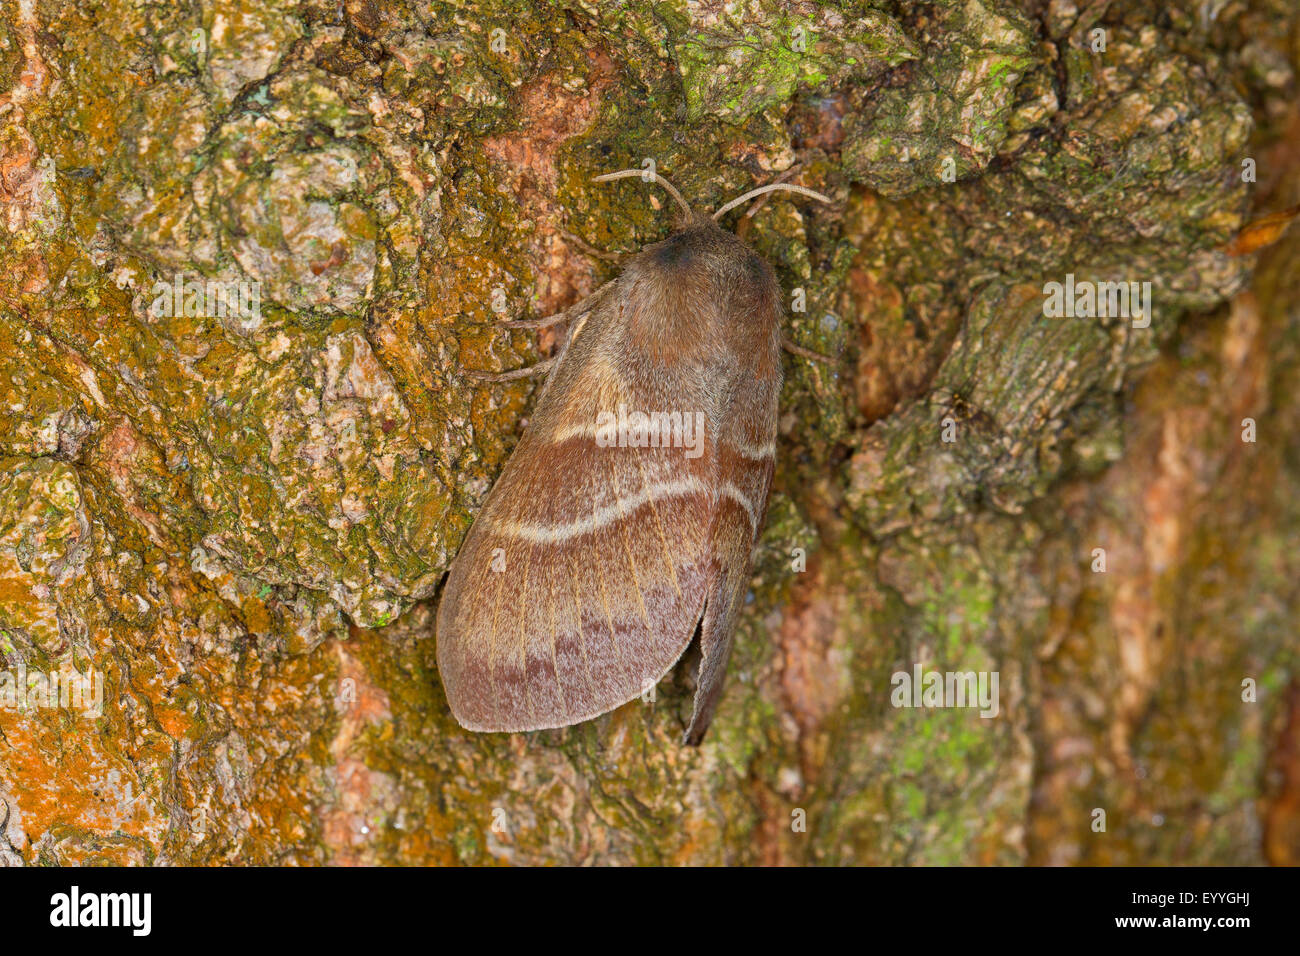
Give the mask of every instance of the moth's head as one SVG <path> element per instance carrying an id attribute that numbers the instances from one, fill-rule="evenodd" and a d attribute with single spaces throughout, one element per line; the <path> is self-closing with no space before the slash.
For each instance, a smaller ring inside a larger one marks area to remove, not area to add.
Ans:
<path id="1" fill-rule="evenodd" d="M 669 281 L 689 281 L 696 276 L 716 276 L 727 282 L 749 277 L 758 282 L 766 281 L 772 270 L 763 259 L 740 239 L 707 216 L 693 216 L 691 220 L 681 220 L 670 236 L 645 248 L 645 264 L 651 265 Z"/>
<path id="2" fill-rule="evenodd" d="M 677 347 L 685 325 L 693 328 L 698 336 L 727 335 L 728 328 L 747 341 L 754 333 L 779 323 L 782 299 L 778 280 L 769 263 L 739 238 L 705 215 L 677 227 L 668 237 L 645 248 L 625 262 L 622 277 L 628 295 L 626 312 L 638 343 L 663 340 L 665 352 Z"/>
<path id="3" fill-rule="evenodd" d="M 721 226 L 718 220 L 727 212 L 752 199 L 777 190 L 797 192 L 828 203 L 832 201 L 821 194 L 801 186 L 780 182 L 751 190 L 709 214 L 695 212 L 670 182 L 650 170 L 629 169 L 596 177 L 597 182 L 640 176 L 656 181 L 672 196 L 682 213 L 671 236 L 646 248 L 628 264 L 627 271 L 646 295 L 667 308 L 648 311 L 672 315 L 697 313 L 703 303 L 729 302 L 728 316 L 777 315 L 780 296 L 776 278 L 769 264 L 738 237 Z"/>

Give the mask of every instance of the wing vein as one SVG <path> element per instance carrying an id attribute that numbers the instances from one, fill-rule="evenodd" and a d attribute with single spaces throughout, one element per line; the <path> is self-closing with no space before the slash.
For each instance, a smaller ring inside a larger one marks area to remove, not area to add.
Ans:
<path id="1" fill-rule="evenodd" d="M 665 530 L 653 497 L 648 498 L 657 532 L 664 554 L 671 581 L 675 592 L 679 600 L 684 597 L 678 582 L 673 555 L 667 543 Z M 641 476 L 643 488 L 649 488 L 650 484 L 645 471 L 644 465 L 639 456 L 635 457 Z"/>
<path id="2" fill-rule="evenodd" d="M 504 571 L 500 572 L 491 569 L 491 573 L 498 573 L 498 584 L 492 610 L 492 628 L 489 646 L 489 684 L 491 692 L 494 712 L 499 712 L 499 692 L 495 675 L 498 634 L 498 613 L 501 603 L 501 591 L 504 584 Z"/>
<path id="3" fill-rule="evenodd" d="M 555 587 L 554 578 L 549 578 L 547 592 L 550 624 L 550 642 L 552 663 L 557 689 L 566 720 L 569 720 L 570 712 L 567 696 L 559 675 L 557 646 L 558 642 L 555 609 Z"/>
<path id="4" fill-rule="evenodd" d="M 530 722 L 536 722 L 536 713 L 533 706 L 529 687 L 530 683 L 528 673 L 528 639 L 529 629 L 526 624 L 519 629 L 518 651 L 519 653 L 521 682 L 523 687 L 525 708 L 529 716 Z M 520 594 L 527 602 L 528 590 L 528 580 L 531 569 L 532 559 L 532 546 L 527 550 Z M 525 608 L 518 609 L 526 615 L 530 608 Z"/>
<path id="5" fill-rule="evenodd" d="M 616 630 L 610 609 L 608 593 L 601 561 L 597 559 L 593 563 L 596 569 L 599 581 L 603 608 L 608 623 L 610 634 L 610 640 L 615 650 L 615 656 L 618 660 L 621 667 L 626 667 L 626 662 L 624 658 L 622 648 L 617 638 Z"/>
<path id="6" fill-rule="evenodd" d="M 630 533 L 628 527 L 630 523 L 628 514 L 623 510 L 621 490 L 617 478 L 617 471 L 611 462 L 609 470 L 614 497 L 619 509 L 620 517 L 619 524 L 623 532 L 623 546 L 629 565 L 632 583 L 637 595 L 642 618 L 648 631 L 652 629 L 643 593 L 639 580 L 636 563 L 632 548 Z"/>
<path id="7" fill-rule="evenodd" d="M 592 693 L 592 699 L 596 700 L 595 686 L 591 673 L 587 650 L 587 637 L 582 625 L 583 608 L 580 593 L 570 564 L 566 561 L 565 566 L 568 576 L 577 614 L 576 619 L 579 637 L 579 645 L 583 661 L 588 688 Z"/>

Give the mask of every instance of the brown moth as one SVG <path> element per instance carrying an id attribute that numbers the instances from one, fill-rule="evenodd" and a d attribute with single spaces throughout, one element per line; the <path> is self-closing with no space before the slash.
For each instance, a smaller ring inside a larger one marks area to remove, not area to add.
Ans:
<path id="1" fill-rule="evenodd" d="M 567 337 L 553 360 L 533 367 L 550 368 L 531 421 L 490 492 L 449 572 L 436 620 L 437 662 L 451 710 L 460 724 L 471 731 L 528 731 L 572 725 L 599 716 L 647 692 L 675 665 L 699 630 L 703 657 L 686 743 L 699 744 L 718 703 L 739 610 L 748 586 L 753 548 L 764 523 L 774 468 L 780 371 L 782 296 L 770 264 L 715 221 L 730 208 L 772 189 L 787 189 L 830 201 L 806 188 L 778 183 L 749 192 L 708 217 L 694 213 L 667 180 L 648 172 L 673 196 L 685 214 L 671 236 L 630 258 L 623 272 L 573 308 L 550 319 L 512 324 L 532 328 L 570 320 Z M 598 177 L 599 181 L 643 174 L 637 169 Z"/>

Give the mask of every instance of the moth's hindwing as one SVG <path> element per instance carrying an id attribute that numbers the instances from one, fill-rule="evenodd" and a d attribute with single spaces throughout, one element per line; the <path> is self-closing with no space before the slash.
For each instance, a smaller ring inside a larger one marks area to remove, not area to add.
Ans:
<path id="1" fill-rule="evenodd" d="M 765 522 L 774 468 L 779 377 L 765 381 L 760 378 L 745 392 L 734 399 L 726 410 L 718 444 L 718 490 L 708 549 L 711 559 L 709 586 L 701 629 L 701 662 L 693 714 L 684 738 L 691 745 L 699 744 L 710 723 L 721 694 L 737 621 L 749 584 L 754 546 Z"/>

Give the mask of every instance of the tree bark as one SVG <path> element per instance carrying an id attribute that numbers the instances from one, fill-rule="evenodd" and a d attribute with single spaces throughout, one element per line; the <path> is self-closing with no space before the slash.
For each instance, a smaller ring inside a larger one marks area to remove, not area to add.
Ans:
<path id="1" fill-rule="evenodd" d="M 9 863 L 777 863 L 1300 863 L 1300 703 L 1294 622 L 1300 607 L 1300 230 L 1285 230 L 1300 198 L 1300 16 L 1287 0 L 1142 5 L 994 0 L 813 2 L 432 3 L 318 0 L 173 4 L 0 1 L 0 857 Z M 687 658 L 654 696 L 577 727 L 524 735 L 472 735 L 451 719 L 435 668 L 433 616 L 442 575 L 526 421 L 537 384 L 484 385 L 461 370 L 511 370 L 550 354 L 556 338 L 499 326 L 565 309 L 617 273 L 616 259 L 668 234 L 674 210 L 655 186 L 591 178 L 650 161 L 702 210 L 788 172 L 836 200 L 830 208 L 782 194 L 729 223 L 774 266 L 791 306 L 787 334 L 833 363 L 787 362 L 775 491 L 719 715 L 700 749 L 681 746 L 698 658 Z M 896 705 L 896 676 L 917 668 L 998 675 L 997 713 Z M 1151 307 L 1141 316 L 1052 314 L 1049 283 L 1149 282 Z M 73 671 L 102 681 L 102 706 L 48 706 L 40 682 Z"/>

